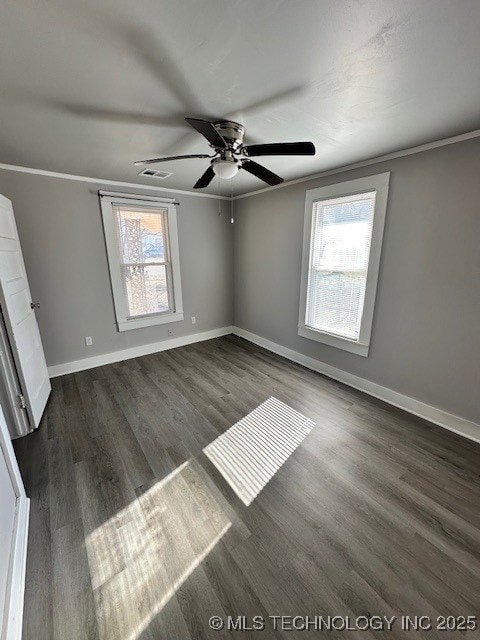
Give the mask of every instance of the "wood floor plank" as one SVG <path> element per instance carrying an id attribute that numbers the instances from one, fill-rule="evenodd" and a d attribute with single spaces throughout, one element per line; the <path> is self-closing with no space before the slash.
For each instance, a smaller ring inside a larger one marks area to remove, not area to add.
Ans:
<path id="1" fill-rule="evenodd" d="M 45 416 L 38 430 L 27 437 L 14 441 L 14 447 L 19 461 L 26 490 L 31 501 L 28 542 L 25 594 L 23 637 L 41 640 L 51 640 L 53 636 L 53 574 L 50 502 L 50 487 L 48 457 L 48 431 Z"/>
<path id="2" fill-rule="evenodd" d="M 67 637 L 72 640 L 93 640 L 97 637 L 97 624 L 91 580 L 85 544 L 85 539 L 82 522 L 77 520 L 67 524 L 52 533 L 53 587 L 53 640 L 63 640 Z"/>
<path id="3" fill-rule="evenodd" d="M 259 632 L 209 629 L 210 615 L 266 619 L 264 638 L 293 638 L 300 634 L 274 629 L 269 615 L 429 615 L 480 615 L 480 446 L 311 371 L 232 335 L 53 379 L 51 398 L 38 431 L 14 443 L 27 492 L 32 497 L 23 640 L 61 640 L 65 638 L 95 640 L 201 640 L 205 638 L 257 638 Z M 248 460 L 241 467 L 230 449 L 220 449 L 224 463 L 235 469 L 238 478 L 255 487 L 256 495 L 248 505 L 237 487 L 204 452 L 205 447 L 272 396 L 317 423 L 285 461 L 277 453 L 288 441 L 289 423 L 282 440 L 272 432 L 259 430 L 251 437 L 271 480 L 252 478 Z M 325 631 L 330 638 L 416 638 L 424 635 L 396 628 L 391 632 Z M 477 640 L 479 632 L 443 632 L 433 629 L 428 639 Z M 301 632 L 302 638 L 318 638 L 318 632 Z"/>

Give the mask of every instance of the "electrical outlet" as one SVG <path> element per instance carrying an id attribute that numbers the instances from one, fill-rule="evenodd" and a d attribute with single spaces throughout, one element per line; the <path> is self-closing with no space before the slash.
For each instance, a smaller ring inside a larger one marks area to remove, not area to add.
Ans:
<path id="1" fill-rule="evenodd" d="M 191 317 L 191 321 L 193 325 L 196 324 L 196 318 L 197 317 L 193 316 Z"/>
<path id="2" fill-rule="evenodd" d="M 85 336 L 85 345 L 88 346 L 92 346 L 93 344 L 93 340 L 91 336 L 87 336 L 86 338 Z"/>
<path id="3" fill-rule="evenodd" d="M 168 336 L 172 336 L 173 334 L 173 330 L 172 328 L 168 328 L 167 333 Z"/>

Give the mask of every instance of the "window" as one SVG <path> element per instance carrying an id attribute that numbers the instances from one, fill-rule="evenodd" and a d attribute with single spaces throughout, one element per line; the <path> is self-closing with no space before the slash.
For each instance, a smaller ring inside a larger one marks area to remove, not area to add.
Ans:
<path id="1" fill-rule="evenodd" d="M 389 180 L 389 173 L 358 179 L 307 191 L 305 217 L 304 245 L 299 324 L 299 335 L 350 351 L 364 356 L 368 355 L 374 307 Z"/>
<path id="2" fill-rule="evenodd" d="M 183 316 L 176 221 L 176 210 L 174 204 L 134 197 L 116 197 L 112 195 L 101 195 L 102 213 L 117 324 L 120 331 L 183 320 Z"/>

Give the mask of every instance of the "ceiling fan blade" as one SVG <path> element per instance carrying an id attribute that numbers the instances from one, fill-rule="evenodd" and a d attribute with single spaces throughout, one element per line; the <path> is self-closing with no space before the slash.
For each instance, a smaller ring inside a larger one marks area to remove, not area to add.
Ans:
<path id="1" fill-rule="evenodd" d="M 207 139 L 208 142 L 215 147 L 224 148 L 228 147 L 224 138 L 220 134 L 215 127 L 212 122 L 204 120 L 192 118 L 185 118 L 186 122 Z"/>
<path id="2" fill-rule="evenodd" d="M 181 159 L 200 158 L 209 158 L 214 157 L 207 154 L 192 154 L 188 155 L 184 155 L 157 158 L 146 160 L 138 161 L 134 162 L 134 165 L 140 166 L 167 161 L 177 160 Z"/>
<path id="3" fill-rule="evenodd" d="M 210 166 L 195 184 L 193 188 L 196 189 L 203 188 L 209 185 L 213 178 L 214 178 L 215 174 L 211 166 Z"/>
<path id="4" fill-rule="evenodd" d="M 285 180 L 261 165 L 255 162 L 250 160 L 242 161 L 242 168 L 248 172 L 262 180 L 271 186 L 273 186 L 281 183 Z"/>
<path id="5" fill-rule="evenodd" d="M 283 155 L 287 156 L 292 155 L 315 155 L 315 145 L 311 142 L 292 142 L 290 143 L 256 144 L 244 146 L 242 150 L 244 154 L 250 157 L 273 155 Z"/>

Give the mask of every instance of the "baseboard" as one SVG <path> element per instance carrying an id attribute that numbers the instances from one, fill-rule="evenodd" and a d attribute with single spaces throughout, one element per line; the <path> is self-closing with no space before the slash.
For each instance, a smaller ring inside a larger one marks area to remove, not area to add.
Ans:
<path id="1" fill-rule="evenodd" d="M 290 360 L 368 394 L 449 430 L 476 442 L 480 442 L 480 425 L 395 391 L 391 389 L 352 374 L 290 349 L 238 327 L 232 327 L 232 333 Z"/>
<path id="2" fill-rule="evenodd" d="M 212 330 L 180 337 L 172 338 L 136 347 L 129 348 L 61 364 L 49 366 L 48 371 L 50 378 L 89 369 L 108 364 L 167 350 L 174 348 L 231 334 L 233 330 L 232 326 L 228 326 Z"/>
<path id="3" fill-rule="evenodd" d="M 30 500 L 24 496 L 18 497 L 18 503 L 13 537 L 12 554 L 7 591 L 8 603 L 5 610 L 6 620 L 6 629 L 5 640 L 21 640 L 22 632 L 24 602 L 25 582 L 29 519 Z"/>

